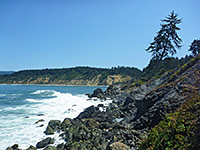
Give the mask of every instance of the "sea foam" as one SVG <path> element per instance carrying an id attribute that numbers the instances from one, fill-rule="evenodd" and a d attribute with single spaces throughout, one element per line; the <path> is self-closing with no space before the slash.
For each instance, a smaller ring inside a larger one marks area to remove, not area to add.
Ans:
<path id="1" fill-rule="evenodd" d="M 73 95 L 69 93 L 63 93 L 52 90 L 38 90 L 29 94 L 32 95 L 36 94 L 41 96 L 44 94 L 49 96 L 49 98 L 41 99 L 27 98 L 26 100 L 29 104 L 12 108 L 7 108 L 7 111 L 14 111 L 20 113 L 16 118 L 16 114 L 11 113 L 5 118 L 1 118 L 1 121 L 3 121 L 0 126 L 0 140 L 1 138 L 0 145 L 1 145 L 0 150 L 3 150 L 10 145 L 10 146 L 16 143 L 20 145 L 20 148 L 25 149 L 31 145 L 36 146 L 37 142 L 47 137 L 43 132 L 45 131 L 47 125 L 50 120 L 59 120 L 63 121 L 65 117 L 66 118 L 74 118 L 78 116 L 84 109 L 92 105 L 97 105 L 101 103 L 107 106 L 112 100 L 105 101 L 103 102 L 99 100 L 88 100 L 87 96 L 81 94 L 77 95 Z M 56 144 L 64 142 L 59 136 L 59 134 L 55 134 L 50 136 L 51 137 L 56 139 Z M 44 119 L 44 122 L 34 123 L 40 119 Z M 38 127 L 42 125 L 42 127 Z"/>

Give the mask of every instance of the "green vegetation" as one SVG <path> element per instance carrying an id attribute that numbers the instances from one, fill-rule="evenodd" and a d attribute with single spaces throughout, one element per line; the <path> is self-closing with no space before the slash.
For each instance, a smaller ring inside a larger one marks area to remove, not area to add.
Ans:
<path id="1" fill-rule="evenodd" d="M 142 142 L 140 146 L 140 150 L 161 150 L 182 149 L 180 150 L 189 149 L 198 149 L 200 145 L 200 140 L 199 136 L 200 134 L 200 129 L 199 125 L 200 121 L 199 119 L 200 113 L 200 96 L 195 96 L 190 97 L 187 101 L 186 100 L 183 104 L 176 112 L 165 115 L 167 117 L 151 130 L 147 138 Z"/>
<path id="2" fill-rule="evenodd" d="M 177 18 L 178 16 L 179 15 L 173 12 L 175 11 L 172 11 L 170 15 L 163 20 L 161 21 L 165 24 L 161 24 L 161 28 L 156 37 L 154 37 L 154 40 L 146 50 L 152 53 L 153 59 L 157 59 L 161 60 L 164 58 L 169 57 L 169 54 L 173 55 L 176 54 L 176 48 L 180 49 L 182 40 L 181 40 L 176 31 L 181 29 L 177 27 L 177 24 L 180 24 L 182 21 L 182 19 Z"/>
<path id="3" fill-rule="evenodd" d="M 16 72 L 12 74 L 8 75 L 0 75 L 0 83 L 15 84 L 70 84 L 72 80 L 74 80 L 78 81 L 82 80 L 82 82 L 79 82 L 75 83 L 74 81 L 74 84 L 81 84 L 85 81 L 89 81 L 98 82 L 99 85 L 106 85 L 106 82 L 107 76 L 112 75 L 122 75 L 123 77 L 128 76 L 133 77 L 131 78 L 136 78 L 141 74 L 141 70 L 131 67 L 114 67 L 110 69 L 97 68 L 85 67 L 77 67 L 73 68 L 55 69 L 34 70 L 27 70 Z M 86 83 L 84 83 L 84 84 L 88 84 Z"/>

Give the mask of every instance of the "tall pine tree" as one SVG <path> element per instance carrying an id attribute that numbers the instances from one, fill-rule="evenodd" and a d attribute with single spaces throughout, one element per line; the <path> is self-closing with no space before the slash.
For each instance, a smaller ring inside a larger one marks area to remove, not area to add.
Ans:
<path id="1" fill-rule="evenodd" d="M 189 52 L 190 51 L 191 51 L 193 56 L 196 56 L 199 52 L 200 54 L 200 40 L 194 40 L 190 46 Z"/>
<path id="2" fill-rule="evenodd" d="M 161 28 L 159 32 L 157 32 L 157 36 L 153 38 L 155 39 L 154 40 L 146 50 L 147 51 L 152 53 L 152 55 L 153 59 L 157 59 L 161 60 L 167 57 L 169 57 L 170 53 L 173 57 L 174 54 L 176 54 L 176 48 L 180 49 L 182 40 L 181 40 L 176 31 L 181 29 L 180 28 L 176 26 L 182 22 L 182 21 L 183 20 L 178 18 L 178 14 L 174 13 L 174 11 L 172 11 L 163 21 L 162 19 L 163 24 L 161 24 Z"/>

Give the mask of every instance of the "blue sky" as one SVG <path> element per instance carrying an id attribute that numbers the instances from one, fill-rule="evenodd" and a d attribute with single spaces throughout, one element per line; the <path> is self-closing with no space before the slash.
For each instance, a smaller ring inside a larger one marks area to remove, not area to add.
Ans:
<path id="1" fill-rule="evenodd" d="M 183 22 L 178 26 L 182 29 L 177 33 L 182 39 L 182 49 L 174 56 L 181 57 L 190 54 L 187 50 L 194 39 L 200 39 L 200 8 L 200 0 L 142 0 L 138 1 L 134 0 L 0 0 L 0 71 L 6 71 L 10 70 L 14 71 L 28 69 L 61 68 L 65 68 L 77 66 L 85 66 L 109 68 L 113 66 L 130 66 L 142 69 L 148 64 L 151 58 L 151 54 L 146 52 L 145 50 L 153 40 L 160 28 L 161 19 L 163 19 L 173 10 L 178 13 L 180 18 L 183 18 Z"/>

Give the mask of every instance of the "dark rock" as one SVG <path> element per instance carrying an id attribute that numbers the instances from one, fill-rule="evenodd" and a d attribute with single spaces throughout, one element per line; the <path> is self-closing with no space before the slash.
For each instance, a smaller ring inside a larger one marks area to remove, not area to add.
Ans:
<path id="1" fill-rule="evenodd" d="M 113 143 L 108 146 L 106 150 L 131 150 L 128 146 L 120 142 L 115 142 Z"/>
<path id="2" fill-rule="evenodd" d="M 41 119 L 35 122 L 35 124 L 37 124 L 41 122 L 44 122 L 44 119 Z"/>
<path id="3" fill-rule="evenodd" d="M 135 102 L 135 99 L 131 98 L 132 97 L 127 97 L 123 104 L 123 108 L 124 107 L 130 104 L 131 103 Z"/>
<path id="4" fill-rule="evenodd" d="M 39 114 L 36 116 L 44 116 L 44 114 Z"/>
<path id="5" fill-rule="evenodd" d="M 99 127 L 99 123 L 98 123 L 93 119 L 84 119 L 82 120 L 86 127 L 91 128 L 95 128 Z"/>
<path id="6" fill-rule="evenodd" d="M 37 143 L 36 146 L 38 148 L 43 148 L 49 144 L 54 144 L 54 139 L 53 139 L 49 137 Z"/>
<path id="7" fill-rule="evenodd" d="M 9 147 L 7 147 L 6 150 L 13 150 L 13 148 Z"/>
<path id="8" fill-rule="evenodd" d="M 102 89 L 101 88 L 97 88 L 97 89 L 93 91 L 92 97 L 96 97 L 100 94 L 104 95 L 104 93 Z"/>
<path id="9" fill-rule="evenodd" d="M 54 134 L 54 130 L 48 125 L 45 131 L 43 132 L 47 135 L 50 135 Z"/>
<path id="10" fill-rule="evenodd" d="M 69 118 L 65 118 L 61 124 L 61 127 L 62 131 L 65 131 L 68 126 L 72 124 L 71 120 L 73 120 Z"/>
<path id="11" fill-rule="evenodd" d="M 85 94 L 89 97 L 87 98 L 92 98 L 93 97 L 92 94 Z"/>
<path id="12" fill-rule="evenodd" d="M 54 131 L 60 130 L 61 122 L 60 120 L 50 120 L 48 124 Z"/>
<path id="13" fill-rule="evenodd" d="M 102 104 L 98 104 L 97 107 L 106 107 Z"/>
<path id="14" fill-rule="evenodd" d="M 103 142 L 102 142 L 99 147 L 99 150 L 106 150 L 106 148 L 108 144 L 109 143 Z"/>
<path id="15" fill-rule="evenodd" d="M 59 120 L 50 120 L 46 129 L 44 132 L 47 136 L 48 135 L 54 134 L 55 131 L 59 132 L 61 128 L 61 121 Z"/>
<path id="16" fill-rule="evenodd" d="M 45 148 L 43 149 L 45 150 L 60 150 L 58 148 L 50 145 L 49 145 Z"/>
<path id="17" fill-rule="evenodd" d="M 15 149 L 13 150 L 18 149 L 19 145 L 18 144 L 14 144 L 11 148 Z"/>
<path id="18" fill-rule="evenodd" d="M 28 149 L 25 150 L 37 150 L 37 148 L 31 145 Z"/>
<path id="19" fill-rule="evenodd" d="M 83 145 L 82 145 L 78 147 L 78 150 L 87 150 L 87 148 Z"/>
<path id="20" fill-rule="evenodd" d="M 85 109 L 85 111 L 80 113 L 77 118 L 80 119 L 88 118 L 92 118 L 93 114 L 97 112 L 100 112 L 99 108 L 94 106 L 95 105 L 91 106 Z"/>
<path id="21" fill-rule="evenodd" d="M 43 127 L 45 125 L 43 124 L 40 125 L 36 127 Z"/>
<path id="22" fill-rule="evenodd" d="M 102 122 L 101 124 L 100 122 L 99 128 L 102 129 L 109 129 L 110 128 L 110 124 L 107 122 Z"/>
<path id="23" fill-rule="evenodd" d="M 78 142 L 78 141 L 82 139 L 82 135 L 81 132 L 77 131 L 76 130 L 73 134 L 72 139 L 73 137 L 73 140 Z"/>
<path id="24" fill-rule="evenodd" d="M 60 149 L 64 149 L 65 148 L 65 144 L 63 143 L 59 144 L 58 144 L 56 148 Z"/>
<path id="25" fill-rule="evenodd" d="M 118 95 L 116 94 L 121 94 L 120 89 L 120 88 L 114 85 L 111 85 L 106 89 L 105 93 L 107 96 Z"/>
<path id="26" fill-rule="evenodd" d="M 106 96 L 104 94 L 100 93 L 97 95 L 97 98 L 106 100 Z"/>
<path id="27" fill-rule="evenodd" d="M 29 116 L 24 117 L 27 118 L 29 118 Z"/>

